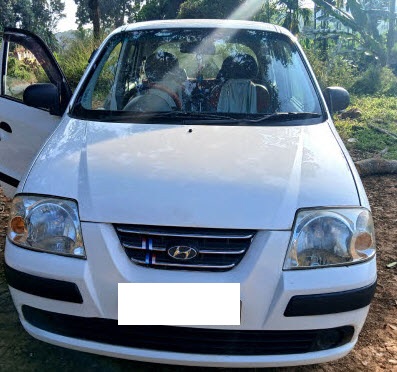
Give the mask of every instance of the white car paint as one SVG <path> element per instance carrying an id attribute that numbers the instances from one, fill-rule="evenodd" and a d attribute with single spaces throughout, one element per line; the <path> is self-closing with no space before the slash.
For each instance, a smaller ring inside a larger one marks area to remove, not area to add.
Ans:
<path id="1" fill-rule="evenodd" d="M 28 170 L 32 161 L 43 144 L 55 129 L 60 121 L 58 117 L 54 116 L 43 110 L 27 106 L 19 102 L 0 97 L 0 122 L 12 123 L 12 134 L 8 133 L 0 129 L 0 160 L 0 172 L 7 174 L 17 179 L 21 179 Z"/>
<path id="2" fill-rule="evenodd" d="M 274 230 L 290 229 L 297 209 L 324 205 L 333 206 L 355 206 L 360 204 L 355 183 L 345 157 L 333 136 L 328 123 L 304 126 L 261 126 L 247 127 L 163 125 L 88 122 L 74 119 L 65 119 L 59 129 L 41 152 L 24 186 L 23 192 L 59 195 L 78 200 L 81 220 L 87 221 L 138 224 L 164 226 L 211 226 L 215 228 L 265 229 Z"/>

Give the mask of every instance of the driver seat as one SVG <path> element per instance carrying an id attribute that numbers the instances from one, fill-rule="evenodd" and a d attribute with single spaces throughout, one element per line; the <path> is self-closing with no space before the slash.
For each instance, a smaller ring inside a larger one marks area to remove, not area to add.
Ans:
<path id="1" fill-rule="evenodd" d="M 143 94 L 136 96 L 127 103 L 123 110 L 146 112 L 156 112 L 171 111 L 180 108 L 178 105 L 181 101 L 181 83 L 187 79 L 186 72 L 180 68 L 178 60 L 173 54 L 166 52 L 160 50 L 147 58 L 145 65 L 145 74 L 147 78 L 149 89 Z"/>

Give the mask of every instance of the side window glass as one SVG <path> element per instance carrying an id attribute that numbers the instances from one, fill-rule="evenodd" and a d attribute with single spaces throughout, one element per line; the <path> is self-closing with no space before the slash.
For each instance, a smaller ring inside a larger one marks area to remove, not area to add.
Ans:
<path id="1" fill-rule="evenodd" d="M 117 83 L 116 78 L 117 69 L 121 47 L 121 43 L 119 43 L 112 51 L 103 67 L 99 76 L 93 93 L 92 102 L 92 109 L 100 109 L 107 108 L 116 104 L 116 100 L 118 95 L 124 92 L 116 92 L 116 88 L 121 85 Z"/>
<path id="2" fill-rule="evenodd" d="M 10 41 L 7 59 L 7 67 L 5 79 L 5 93 L 6 95 L 22 101 L 25 89 L 30 85 L 40 83 L 48 83 L 49 80 L 44 70 L 33 54 L 23 46 L 17 43 L 11 42 Z"/>

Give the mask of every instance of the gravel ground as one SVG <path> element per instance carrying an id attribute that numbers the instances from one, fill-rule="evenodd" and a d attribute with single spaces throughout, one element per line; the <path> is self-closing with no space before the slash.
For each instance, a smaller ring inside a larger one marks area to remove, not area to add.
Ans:
<path id="1" fill-rule="evenodd" d="M 397 176 L 367 177 L 364 182 L 372 207 L 376 230 L 378 253 L 378 287 L 365 325 L 355 349 L 347 356 L 335 362 L 318 365 L 291 368 L 271 369 L 278 372 L 307 371 L 323 371 L 328 372 L 341 371 L 397 371 L 397 266 L 389 269 L 385 265 L 397 260 L 397 231 L 396 227 L 397 219 Z M 199 368 L 190 368 L 142 363 L 104 357 L 70 350 L 54 346 L 35 340 L 25 332 L 19 322 L 6 285 L 2 266 L 0 266 L 0 371 L 34 371 L 38 370 L 55 371 L 68 371 L 84 369 L 100 371 L 121 371 L 127 369 L 139 371 L 169 371 L 195 370 Z M 8 204 L 0 189 L 0 260 L 3 261 L 5 235 L 8 213 Z"/>

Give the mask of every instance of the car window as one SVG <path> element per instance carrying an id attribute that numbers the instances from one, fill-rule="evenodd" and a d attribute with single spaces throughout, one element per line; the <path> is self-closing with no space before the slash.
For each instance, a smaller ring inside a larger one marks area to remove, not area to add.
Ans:
<path id="1" fill-rule="evenodd" d="M 119 42 L 113 49 L 110 53 L 103 66 L 98 77 L 93 94 L 92 99 L 92 109 L 102 109 L 106 107 L 111 107 L 112 101 L 116 94 L 115 90 L 117 85 L 116 84 L 116 77 L 119 60 L 121 45 Z"/>
<path id="2" fill-rule="evenodd" d="M 282 112 L 309 112 L 321 115 L 322 111 L 317 93 L 299 50 L 289 38 L 282 34 L 255 30 L 209 29 L 176 29 L 133 31 L 114 36 L 103 49 L 100 61 L 80 93 L 73 111 L 76 116 L 84 115 L 94 119 L 106 120 L 106 113 L 95 114 L 95 111 L 102 110 L 108 111 L 112 118 L 128 114 L 133 121 L 135 114 L 149 113 L 180 112 L 198 114 L 216 113 L 236 117 L 247 114 L 260 116 Z"/>
<path id="3" fill-rule="evenodd" d="M 25 89 L 30 85 L 38 83 L 47 83 L 49 80 L 45 72 L 40 64 L 30 50 L 27 49 L 19 43 L 10 42 L 9 45 L 7 59 L 7 65 L 5 79 L 5 95 L 22 101 Z"/>

